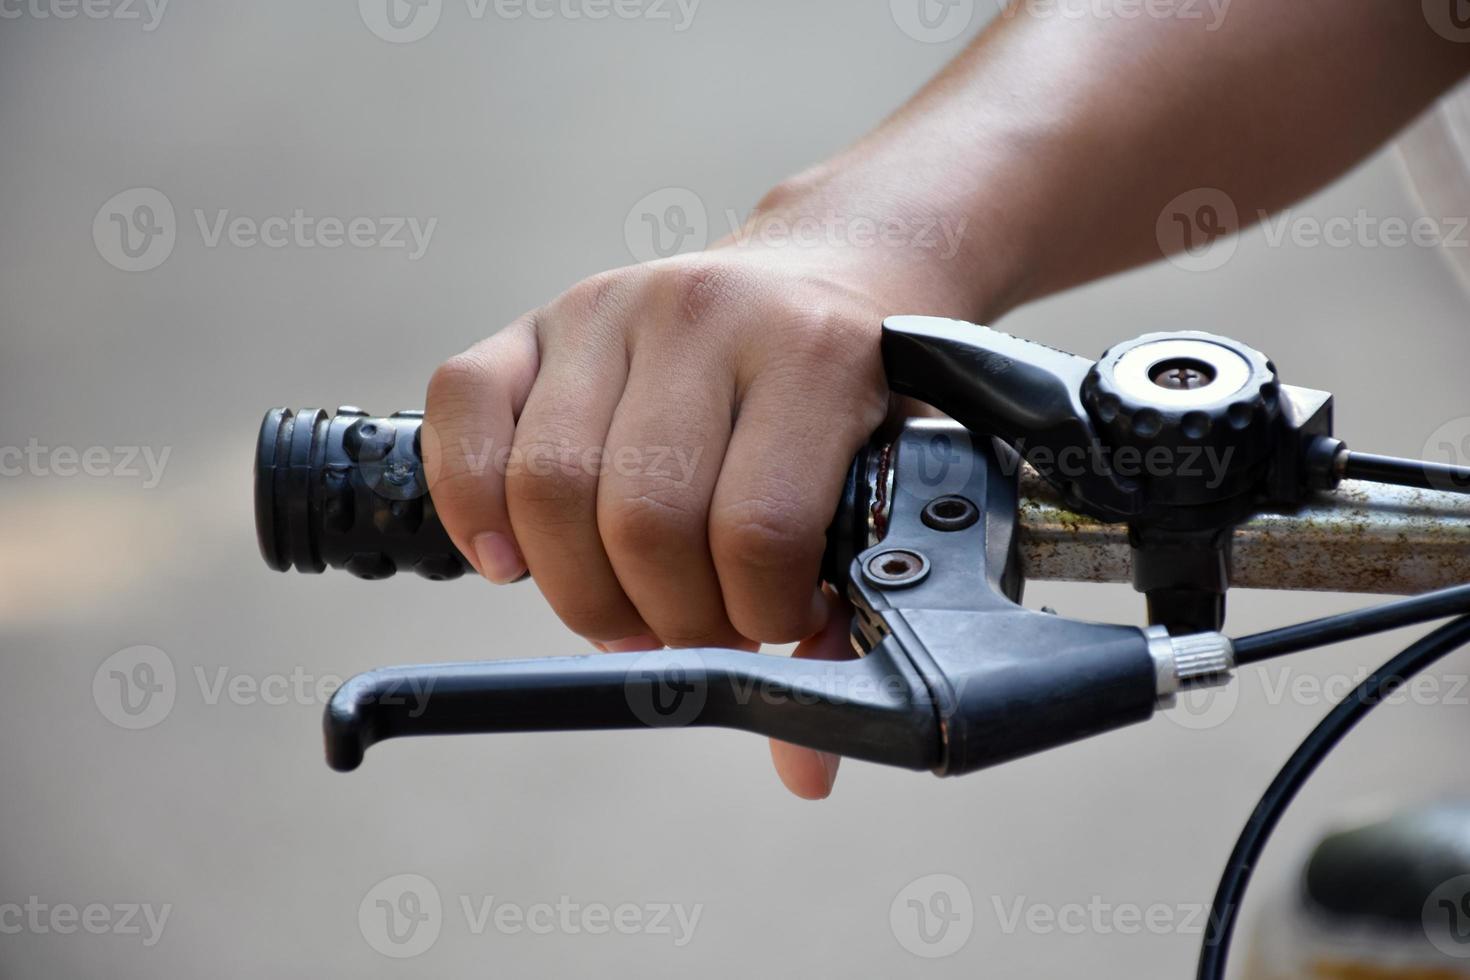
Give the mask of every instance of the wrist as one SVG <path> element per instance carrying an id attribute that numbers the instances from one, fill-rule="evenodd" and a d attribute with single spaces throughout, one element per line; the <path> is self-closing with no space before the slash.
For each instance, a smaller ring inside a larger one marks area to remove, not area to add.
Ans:
<path id="1" fill-rule="evenodd" d="M 802 262 L 882 301 L 892 312 L 948 316 L 984 323 L 998 318 L 1019 303 L 1025 292 L 1016 250 L 991 239 L 983 213 L 957 203 L 957 198 L 891 186 L 863 169 L 826 162 L 783 181 L 765 194 L 741 229 L 719 244 L 726 247 L 786 250 L 792 261 Z"/>

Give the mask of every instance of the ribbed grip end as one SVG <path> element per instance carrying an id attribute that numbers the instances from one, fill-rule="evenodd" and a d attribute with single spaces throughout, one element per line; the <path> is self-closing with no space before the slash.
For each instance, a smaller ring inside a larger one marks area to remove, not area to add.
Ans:
<path id="1" fill-rule="evenodd" d="M 448 537 L 437 516 L 429 490 L 420 447 L 422 412 L 401 412 L 387 418 L 373 418 L 358 408 L 342 407 L 332 417 L 317 409 L 276 408 L 266 414 L 258 438 L 254 478 L 257 537 L 263 559 L 272 570 L 320 573 L 330 566 L 366 579 L 383 579 L 405 570 L 435 581 L 459 578 L 470 568 Z"/>

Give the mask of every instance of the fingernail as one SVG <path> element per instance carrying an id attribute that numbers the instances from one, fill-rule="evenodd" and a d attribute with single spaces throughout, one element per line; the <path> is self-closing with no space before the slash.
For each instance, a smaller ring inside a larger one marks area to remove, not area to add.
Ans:
<path id="1" fill-rule="evenodd" d="M 484 577 L 497 584 L 509 584 L 519 579 L 526 571 L 525 562 L 513 540 L 507 536 L 496 532 L 485 532 L 474 538 L 473 545 L 480 571 Z"/>
<path id="2" fill-rule="evenodd" d="M 826 773 L 826 783 L 828 795 L 830 794 L 834 785 L 840 763 L 840 757 L 834 754 L 820 751 L 818 755 Z"/>
<path id="3" fill-rule="evenodd" d="M 600 644 L 606 652 L 617 653 L 639 652 L 660 649 L 663 645 L 656 637 L 646 635 L 643 635 Z"/>

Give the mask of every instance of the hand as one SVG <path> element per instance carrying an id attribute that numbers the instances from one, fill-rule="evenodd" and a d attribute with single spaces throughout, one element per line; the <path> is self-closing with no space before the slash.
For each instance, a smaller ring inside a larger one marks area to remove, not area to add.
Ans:
<path id="1" fill-rule="evenodd" d="M 429 386 L 423 444 L 435 504 L 450 537 L 484 577 L 501 584 L 528 571 L 565 625 L 605 651 L 707 646 L 745 648 L 807 640 L 798 655 L 825 658 L 850 656 L 846 610 L 818 585 L 826 534 L 852 457 L 884 418 L 889 401 L 878 346 L 884 316 L 915 311 L 914 299 L 871 295 L 858 282 L 893 277 L 893 262 L 869 277 L 854 266 L 854 253 L 734 245 L 594 276 L 440 367 Z M 802 797 L 826 796 L 837 760 L 787 745 L 772 750 L 783 781 Z"/>

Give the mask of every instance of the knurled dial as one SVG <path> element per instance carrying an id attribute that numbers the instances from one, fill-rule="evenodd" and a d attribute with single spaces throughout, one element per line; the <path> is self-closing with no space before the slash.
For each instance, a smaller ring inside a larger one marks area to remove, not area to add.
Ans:
<path id="1" fill-rule="evenodd" d="M 1112 454 L 1107 461 L 1119 475 L 1148 487 L 1152 498 L 1180 503 L 1202 503 L 1233 495 L 1258 477 L 1273 448 L 1280 416 L 1280 389 L 1274 365 L 1262 353 L 1238 341 L 1202 332 L 1151 333 L 1108 349 L 1089 373 L 1082 390 L 1085 403 Z"/>

